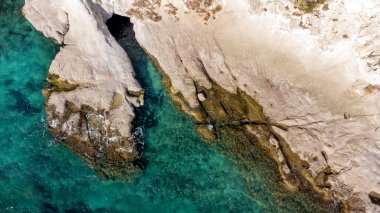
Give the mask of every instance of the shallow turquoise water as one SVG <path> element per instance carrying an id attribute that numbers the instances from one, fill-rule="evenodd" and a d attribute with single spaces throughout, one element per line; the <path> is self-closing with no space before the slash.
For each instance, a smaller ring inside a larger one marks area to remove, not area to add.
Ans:
<path id="1" fill-rule="evenodd" d="M 50 133 L 46 131 L 45 113 L 43 109 L 44 101 L 40 90 L 44 87 L 48 68 L 58 49 L 55 44 L 38 33 L 33 28 L 21 15 L 19 11 L 24 1 L 1 0 L 0 7 L 0 212 L 183 212 L 303 212 L 310 211 L 311 202 L 300 195 L 292 196 L 272 193 L 265 181 L 268 177 L 262 177 L 253 171 L 248 171 L 229 157 L 210 147 L 201 141 L 195 131 L 193 121 L 179 112 L 173 105 L 163 88 L 157 70 L 137 46 L 127 46 L 127 51 L 131 56 L 139 78 L 146 91 L 146 106 L 138 112 L 139 118 L 136 122 L 137 127 L 143 128 L 146 145 L 144 155 L 148 162 L 147 168 L 137 180 L 130 183 L 119 181 L 102 179 L 78 157 L 54 141 Z"/>

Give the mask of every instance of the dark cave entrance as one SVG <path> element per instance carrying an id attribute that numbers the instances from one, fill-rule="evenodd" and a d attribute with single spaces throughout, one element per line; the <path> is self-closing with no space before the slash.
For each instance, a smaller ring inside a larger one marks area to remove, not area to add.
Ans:
<path id="1" fill-rule="evenodd" d="M 130 28 L 132 28 L 133 31 L 133 25 L 131 22 L 129 17 L 119 16 L 121 15 L 114 14 L 111 18 L 107 20 L 106 24 L 109 30 L 113 37 L 117 40 L 124 37 L 126 34 L 125 32 Z"/>

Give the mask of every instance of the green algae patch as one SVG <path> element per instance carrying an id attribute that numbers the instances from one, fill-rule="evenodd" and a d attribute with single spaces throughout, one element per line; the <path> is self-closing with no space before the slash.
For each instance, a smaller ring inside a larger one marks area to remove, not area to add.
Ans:
<path id="1" fill-rule="evenodd" d="M 248 122 L 265 123 L 267 120 L 263 113 L 263 108 L 242 91 L 238 89 L 237 93 L 230 93 L 217 84 L 213 84 L 212 88 L 208 89 L 199 85 L 196 82 L 195 85 L 197 94 L 201 93 L 205 95 L 205 100 L 199 102 L 202 109 L 207 115 L 208 118 L 211 118 L 216 125 L 227 125 L 229 124 L 234 125 L 239 125 L 243 123 Z"/>
<path id="2" fill-rule="evenodd" d="M 47 81 L 52 92 L 65 92 L 74 90 L 80 85 L 76 84 L 70 84 L 68 81 L 61 78 L 58 75 L 54 74 L 49 74 Z"/>
<path id="3" fill-rule="evenodd" d="M 308 0 L 295 0 L 295 3 L 301 11 L 303 11 L 307 13 L 311 13 L 312 12 L 318 7 L 326 2 L 326 0 L 314 0 L 316 1 Z"/>
<path id="4" fill-rule="evenodd" d="M 47 87 L 42 90 L 45 100 L 48 100 L 52 92 L 68 92 L 77 89 L 79 85 L 77 84 L 72 84 L 67 81 L 68 80 L 63 79 L 58 75 L 49 73 L 48 75 L 47 82 Z"/>
<path id="5" fill-rule="evenodd" d="M 221 5 L 217 5 L 214 10 L 215 13 L 220 12 L 222 10 L 222 6 Z"/>
<path id="6" fill-rule="evenodd" d="M 195 111 L 202 111 L 207 119 L 197 120 L 197 130 L 204 139 L 224 152 L 228 153 L 236 157 L 243 162 L 246 167 L 260 172 L 263 177 L 272 177 L 272 184 L 279 184 L 282 189 L 278 189 L 278 193 L 284 193 L 283 190 L 290 192 L 301 192 L 310 194 L 312 199 L 315 199 L 327 206 L 334 202 L 334 198 L 328 189 L 327 179 L 330 174 L 327 170 L 321 175 L 315 178 L 308 169 L 309 164 L 292 151 L 290 147 L 286 142 L 272 127 L 276 127 L 284 130 L 288 129 L 285 125 L 270 121 L 265 115 L 263 109 L 255 100 L 239 89 L 234 93 L 228 92 L 215 82 L 210 89 L 199 86 L 195 81 L 196 93 L 206 97 L 198 102 L 200 107 Z M 269 142 L 271 139 L 277 141 L 279 148 L 277 149 Z M 278 155 L 279 151 L 286 158 L 283 162 L 279 160 Z M 283 173 L 285 166 L 291 170 L 289 174 Z M 274 168 L 269 171 L 268 168 Z M 279 188 L 274 186 L 273 189 Z"/>
<path id="7" fill-rule="evenodd" d="M 111 105 L 110 110 L 118 109 L 118 108 L 122 105 L 123 101 L 124 96 L 123 98 L 122 94 L 116 92 L 114 95 Z"/>
<path id="8" fill-rule="evenodd" d="M 278 159 L 277 152 L 280 151 L 285 157 L 286 165 L 290 168 L 292 175 L 283 176 L 282 180 L 277 182 L 284 182 L 284 185 L 293 185 L 292 189 L 298 188 L 298 190 L 308 191 L 314 187 L 311 179 L 311 173 L 307 172 L 308 166 L 306 161 L 301 160 L 299 156 L 293 152 L 287 143 L 272 128 L 273 124 L 264 114 L 263 109 L 260 105 L 244 92 L 239 90 L 235 93 L 230 93 L 217 84 L 213 83 L 213 86 L 209 89 L 202 87 L 195 82 L 196 92 L 204 94 L 205 98 L 203 101 L 199 101 L 200 108 L 206 114 L 207 120 L 198 120 L 197 125 L 201 126 L 204 125 L 213 128 L 207 128 L 210 132 L 206 133 L 206 128 L 203 128 L 200 134 L 205 138 L 209 140 L 211 134 L 215 135 L 217 140 L 216 144 L 223 150 L 227 150 L 245 161 L 247 165 L 257 163 L 256 158 L 252 156 L 257 153 L 262 153 L 259 159 L 263 161 L 265 155 L 269 159 L 266 164 L 272 168 L 278 168 L 277 176 L 282 174 L 283 166 Z M 271 137 L 277 141 L 280 147 L 278 151 L 272 147 L 268 145 Z M 328 196 L 327 192 L 322 190 L 320 197 Z M 306 184 L 311 187 L 306 188 L 300 188 Z M 253 148 L 252 144 L 256 145 Z M 320 192 L 321 190 L 315 190 Z"/>

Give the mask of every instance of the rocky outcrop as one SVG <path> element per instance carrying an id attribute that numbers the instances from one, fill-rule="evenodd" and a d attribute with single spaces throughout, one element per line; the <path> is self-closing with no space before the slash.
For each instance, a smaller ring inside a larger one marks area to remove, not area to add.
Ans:
<path id="1" fill-rule="evenodd" d="M 23 13 L 30 22 L 39 30 L 62 46 L 60 51 L 52 63 L 49 71 L 48 86 L 44 91 L 49 128 L 64 144 L 80 155 L 103 174 L 109 177 L 129 177 L 140 169 L 137 162 L 140 157 L 141 145 L 139 141 L 133 139 L 131 132 L 131 123 L 134 117 L 133 108 L 141 105 L 143 92 L 138 83 L 134 78 L 134 73 L 129 58 L 108 31 L 105 21 L 108 17 L 102 8 L 90 1 L 67 0 L 53 1 L 46 1 L 26 0 Z"/>
<path id="2" fill-rule="evenodd" d="M 177 102 L 187 106 L 187 112 L 197 118 L 197 110 L 200 106 L 199 99 L 207 99 L 203 93 L 199 94 L 194 82 L 207 89 L 211 89 L 215 83 L 230 93 L 244 92 L 263 107 L 263 111 L 271 123 L 278 123 L 287 128 L 273 127 L 273 131 L 284 139 L 290 151 L 296 153 L 304 161 L 308 161 L 308 169 L 320 188 L 324 188 L 343 200 L 348 200 L 353 211 L 379 211 L 378 207 L 372 204 L 367 196 L 370 191 L 379 189 L 380 118 L 379 113 L 380 100 L 377 88 L 380 83 L 379 68 L 379 44 L 380 6 L 377 0 L 356 1 L 352 0 L 308 1 L 270 1 L 266 0 L 254 1 L 245 0 L 233 1 L 206 1 L 196 0 L 146 1 L 140 5 L 138 0 L 119 3 L 103 0 L 98 2 L 108 11 L 131 17 L 138 41 L 150 54 L 154 56 L 171 83 L 170 90 Z M 200 127 L 201 132 L 208 133 L 208 128 Z M 150 16 L 153 12 L 160 20 L 155 19 Z M 211 139 L 216 135 L 206 134 Z M 132 10 L 137 13 L 127 13 Z M 331 172 L 324 169 L 331 168 Z"/>
<path id="3" fill-rule="evenodd" d="M 131 17 L 138 42 L 156 59 L 166 77 L 166 84 L 175 102 L 199 122 L 198 129 L 207 139 L 212 140 L 221 136 L 228 137 L 232 133 L 224 134 L 233 128 L 232 134 L 240 135 L 248 132 L 250 136 L 260 133 L 256 138 L 263 146 L 274 147 L 273 160 L 279 164 L 279 170 L 285 180 L 290 175 L 294 181 L 286 181 L 291 186 L 303 185 L 342 200 L 347 200 L 352 211 L 379 212 L 379 207 L 371 203 L 369 196 L 370 191 L 380 191 L 379 157 L 380 149 L 380 88 L 380 59 L 379 46 L 380 6 L 378 0 L 280 1 L 258 0 L 147 0 L 121 1 L 99 0 L 95 2 L 77 0 L 46 2 L 38 4 L 38 0 L 26 1 L 24 12 L 32 23 L 46 35 L 66 44 L 52 65 L 50 72 L 57 74 L 65 82 L 79 86 L 73 91 L 53 92 L 48 102 L 57 105 L 56 111 L 63 114 L 66 98 L 79 106 L 84 104 L 109 111 L 116 93 L 126 96 L 119 115 L 124 115 L 123 121 L 130 124 L 131 102 L 136 104 L 137 99 L 128 95 L 122 88 L 132 91 L 140 91 L 129 68 L 122 70 L 113 55 L 124 55 L 104 28 L 104 21 L 113 13 Z M 113 122 L 123 116 L 106 118 Z M 251 114 L 257 108 L 262 108 L 261 113 Z M 213 113 L 203 114 L 211 110 L 218 112 L 216 117 Z M 87 77 L 98 72 L 98 78 Z M 239 153 L 244 160 L 247 153 Z M 124 87 L 114 87 L 122 82 Z M 82 63 L 77 63 L 76 58 L 80 58 Z M 80 96 L 74 91 L 82 91 Z M 93 97 L 88 100 L 81 97 Z"/>

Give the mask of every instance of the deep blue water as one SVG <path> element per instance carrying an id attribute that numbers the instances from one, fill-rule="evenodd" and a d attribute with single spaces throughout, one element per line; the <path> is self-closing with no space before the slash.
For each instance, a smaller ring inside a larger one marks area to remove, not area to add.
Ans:
<path id="1" fill-rule="evenodd" d="M 138 47 L 132 46 L 126 47 L 140 80 L 146 91 L 146 106 L 138 112 L 139 119 L 136 123 L 143 129 L 147 147 L 143 153 L 149 164 L 141 177 L 131 183 L 115 180 L 104 180 L 99 176 L 77 156 L 55 141 L 47 130 L 44 108 L 44 101 L 41 91 L 44 86 L 49 66 L 59 47 L 36 31 L 20 14 L 23 0 L 0 0 L 0 212 L 216 212 L 302 212 L 310 211 L 311 202 L 298 195 L 274 194 L 266 184 L 267 177 L 262 177 L 253 171 L 246 170 L 235 160 L 223 154 L 200 140 L 195 130 L 193 120 L 180 113 L 171 102 L 161 83 L 161 78 L 153 64 Z"/>

